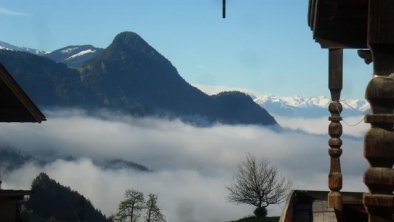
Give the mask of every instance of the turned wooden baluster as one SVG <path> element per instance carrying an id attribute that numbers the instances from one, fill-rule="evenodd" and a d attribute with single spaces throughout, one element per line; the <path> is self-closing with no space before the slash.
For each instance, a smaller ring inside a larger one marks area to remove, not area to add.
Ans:
<path id="1" fill-rule="evenodd" d="M 331 190 L 328 195 L 328 207 L 333 208 L 337 210 L 342 210 L 342 199 L 340 191 L 342 187 L 342 176 L 340 162 L 340 157 L 342 153 L 341 147 L 342 143 L 340 137 L 342 134 L 342 126 L 340 122 L 342 119 L 340 115 L 342 111 L 342 106 L 340 102 L 340 96 L 342 88 L 342 83 L 343 49 L 329 49 L 329 88 L 331 96 L 331 102 L 329 105 L 329 110 L 331 114 L 329 118 L 331 122 L 329 125 L 329 132 L 330 138 L 328 143 L 330 147 L 329 149 L 330 161 L 330 170 L 328 180 L 329 189 Z"/>
<path id="2" fill-rule="evenodd" d="M 394 107 L 394 10 L 394 1 L 390 0 L 369 0 L 368 40 L 369 47 L 372 53 L 374 78 L 369 82 L 366 92 L 366 99 L 370 102 L 372 114 L 366 116 L 364 120 L 372 126 L 365 136 L 364 143 L 364 155 L 370 165 L 364 175 L 364 182 L 368 186 L 370 193 L 364 194 L 363 201 L 368 212 L 369 222 L 390 222 L 394 221 L 394 197 L 393 193 L 394 187 L 394 172 L 393 168 L 394 160 L 394 117 L 393 113 Z"/>

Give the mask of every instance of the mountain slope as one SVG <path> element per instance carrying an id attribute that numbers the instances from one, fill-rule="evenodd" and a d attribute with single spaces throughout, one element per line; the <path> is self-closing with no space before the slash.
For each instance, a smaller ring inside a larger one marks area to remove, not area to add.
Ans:
<path id="1" fill-rule="evenodd" d="M 121 103 L 125 103 L 133 107 L 142 105 L 148 108 L 168 110 L 193 112 L 201 108 L 197 105 L 200 103 L 209 103 L 210 99 L 203 93 L 197 89 L 191 86 L 183 79 L 179 75 L 171 63 L 157 52 L 135 33 L 125 32 L 116 36 L 112 44 L 99 55 L 88 63 L 82 65 L 82 69 L 81 74 L 83 83 L 98 94 L 103 96 L 102 99 L 110 105 Z"/>
<path id="2" fill-rule="evenodd" d="M 64 64 L 56 63 L 49 59 L 31 54 L 22 52 L 8 51 L 0 51 L 0 61 L 7 69 L 18 83 L 28 94 L 31 99 L 42 107 L 75 107 L 88 108 L 94 105 L 99 105 L 99 102 L 92 93 L 83 86 L 80 81 L 80 76 L 77 70 L 70 69 Z"/>
<path id="3" fill-rule="evenodd" d="M 251 123 L 255 123 L 257 119 L 261 122 L 258 122 L 263 125 L 269 125 L 276 120 L 266 117 L 271 115 L 264 109 L 259 112 L 254 112 L 260 108 L 259 105 L 254 102 L 250 96 L 244 93 L 236 91 L 231 91 L 229 92 L 223 92 L 212 96 L 217 105 L 216 106 L 216 118 L 220 121 L 226 121 L 232 123 L 241 123 L 239 120 L 242 120 L 242 123 Z M 231 110 L 231 112 L 227 111 Z"/>

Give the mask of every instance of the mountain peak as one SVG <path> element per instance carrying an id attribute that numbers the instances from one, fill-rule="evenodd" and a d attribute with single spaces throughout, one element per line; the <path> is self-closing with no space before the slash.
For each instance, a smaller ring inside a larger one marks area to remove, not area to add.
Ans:
<path id="1" fill-rule="evenodd" d="M 149 60 L 155 59 L 162 60 L 167 60 L 161 55 L 152 47 L 141 37 L 137 34 L 130 31 L 125 31 L 127 32 L 122 32 L 116 35 L 111 44 L 101 53 L 96 57 L 96 61 L 100 61 L 109 59 L 113 61 L 117 60 L 117 61 L 122 63 L 126 62 L 127 63 L 131 62 L 143 64 Z"/>
<path id="2" fill-rule="evenodd" d="M 32 186 L 34 187 L 44 184 L 45 187 L 49 182 L 50 184 L 51 180 L 47 174 L 43 172 L 41 172 L 33 181 Z"/>
<path id="3" fill-rule="evenodd" d="M 141 40 L 141 38 L 137 33 L 130 31 L 123 31 L 125 32 L 121 32 L 116 35 L 114 39 L 123 39 L 132 38 L 130 39 L 136 38 L 140 38 Z"/>
<path id="4" fill-rule="evenodd" d="M 133 32 L 129 31 L 125 31 L 118 34 L 114 39 L 111 45 L 114 46 L 119 46 L 123 48 L 132 48 L 137 47 L 139 48 L 143 46 L 150 45 L 142 39 L 139 35 Z"/>

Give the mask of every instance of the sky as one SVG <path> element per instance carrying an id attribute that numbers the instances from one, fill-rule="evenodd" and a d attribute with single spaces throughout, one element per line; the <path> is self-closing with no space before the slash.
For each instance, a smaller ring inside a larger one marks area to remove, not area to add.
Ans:
<path id="1" fill-rule="evenodd" d="M 43 110 L 49 120 L 41 124 L 0 124 L 0 141 L 24 152 L 38 155 L 51 154 L 72 155 L 76 157 L 75 161 L 58 160 L 44 166 L 38 166 L 31 163 L 2 176 L 4 187 L 28 189 L 33 178 L 42 170 L 64 185 L 69 186 L 87 196 L 95 206 L 108 215 L 114 213 L 125 189 L 134 188 L 147 193 L 151 192 L 159 194 L 159 204 L 170 222 L 191 222 L 202 221 L 223 222 L 250 215 L 253 209 L 247 206 L 235 205 L 226 200 L 226 186 L 232 182 L 232 176 L 238 165 L 248 153 L 267 159 L 293 182 L 293 189 L 312 189 L 327 190 L 328 159 L 327 148 L 327 118 L 295 118 L 274 116 L 285 130 L 280 132 L 260 126 L 241 126 L 215 125 L 211 127 L 194 127 L 177 120 L 139 119 L 113 114 L 98 118 L 90 116 L 79 110 L 63 110 L 53 111 Z M 125 31 L 134 31 L 174 64 L 183 78 L 195 85 L 224 89 L 241 89 L 281 96 L 328 96 L 327 81 L 327 50 L 323 50 L 312 38 L 312 33 L 307 25 L 307 0 L 227 0 L 227 19 L 221 17 L 221 0 L 0 0 L 0 40 L 16 45 L 50 51 L 70 45 L 89 44 L 99 47 L 107 47 L 118 33 Z M 344 127 L 344 151 L 341 158 L 344 175 L 344 190 L 362 191 L 367 190 L 362 182 L 362 176 L 367 164 L 362 155 L 362 137 L 369 126 L 362 123 L 356 127 Z M 344 83 L 343 98 L 363 98 L 365 88 L 371 76 L 371 67 L 364 64 L 354 50 L 346 50 L 344 58 Z M 133 161 L 153 169 L 154 173 L 144 174 L 128 170 L 104 170 L 94 165 L 93 160 L 113 157 Z M 269 207 L 269 215 L 280 215 L 281 206 Z M 348 122 L 356 122 L 363 117 L 355 116 Z"/>
<path id="2" fill-rule="evenodd" d="M 327 81 L 327 50 L 322 49 L 312 38 L 312 33 L 307 25 L 307 0 L 227 0 L 227 18 L 223 20 L 221 12 L 221 0 L 97 0 L 93 2 L 89 0 L 16 0 L 0 0 L 0 40 L 16 45 L 51 51 L 68 45 L 89 44 L 99 47 L 107 47 L 118 33 L 124 31 L 132 31 L 138 33 L 152 46 L 173 63 L 180 73 L 189 83 L 231 89 L 247 89 L 258 92 L 281 96 L 301 95 L 306 96 L 328 96 Z M 343 98 L 363 98 L 366 85 L 371 77 L 372 68 L 363 63 L 354 50 L 346 50 L 344 57 L 344 81 Z"/>

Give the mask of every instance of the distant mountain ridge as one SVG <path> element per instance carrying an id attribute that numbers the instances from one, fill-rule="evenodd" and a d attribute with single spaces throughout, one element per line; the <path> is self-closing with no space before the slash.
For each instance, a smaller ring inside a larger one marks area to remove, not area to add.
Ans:
<path id="1" fill-rule="evenodd" d="M 4 172 L 6 173 L 20 168 L 24 165 L 30 163 L 40 166 L 48 165 L 56 161 L 62 160 L 67 162 L 72 161 L 78 160 L 72 156 L 60 156 L 55 154 L 43 156 L 45 155 L 36 152 L 35 155 L 20 151 L 16 148 L 10 147 L 2 147 L 0 144 L 0 172 Z M 118 158 L 113 159 L 107 159 L 101 160 L 92 159 L 92 163 L 97 167 L 108 170 L 123 170 L 121 169 L 132 170 L 142 172 L 153 172 L 149 168 L 145 166 L 131 161 L 125 160 Z"/>
<path id="2" fill-rule="evenodd" d="M 219 122 L 229 124 L 248 124 L 277 125 L 276 121 L 269 113 L 254 102 L 250 96 L 240 92 L 232 92 L 209 96 L 192 86 L 183 79 L 172 64 L 138 35 L 132 32 L 124 32 L 117 35 L 108 47 L 98 52 L 91 58 L 84 61 L 78 69 L 72 69 L 61 63 L 48 59 L 48 55 L 41 57 L 21 52 L 0 50 L 0 60 L 31 98 L 42 107 L 76 107 L 90 110 L 102 108 L 119 111 L 129 114 L 140 116 L 154 116 L 174 118 L 180 118 L 190 122 L 194 121 L 212 123 Z M 67 56 L 80 54 L 85 55 L 93 54 L 80 52 L 90 52 L 97 48 L 86 46 L 88 48 L 68 47 L 54 51 L 51 58 L 56 57 L 59 61 L 67 57 L 56 56 L 56 51 L 65 53 L 70 52 Z M 75 50 L 76 54 L 72 54 Z"/>
<path id="3" fill-rule="evenodd" d="M 55 50 L 51 52 L 47 52 L 42 50 L 24 47 L 20 47 L 4 42 L 0 41 L 0 50 L 4 50 L 30 53 L 32 54 L 46 57 L 56 62 L 65 64 L 70 67 L 77 68 L 84 63 L 95 56 L 103 50 L 102 48 L 98 48 L 91 45 L 72 45 L 64 47 L 60 49 Z"/>
<path id="4" fill-rule="evenodd" d="M 102 48 L 98 48 L 91 45 L 71 45 L 51 52 L 44 55 L 44 56 L 53 60 L 60 63 L 63 63 L 70 67 L 74 67 L 77 68 L 90 59 L 91 59 L 97 55 L 103 50 Z"/>
<path id="5" fill-rule="evenodd" d="M 37 55 L 43 55 L 47 54 L 47 52 L 42 50 L 40 50 L 24 47 L 20 47 L 4 42 L 0 41 L 0 50 L 3 50 L 18 51 L 31 53 Z"/>

